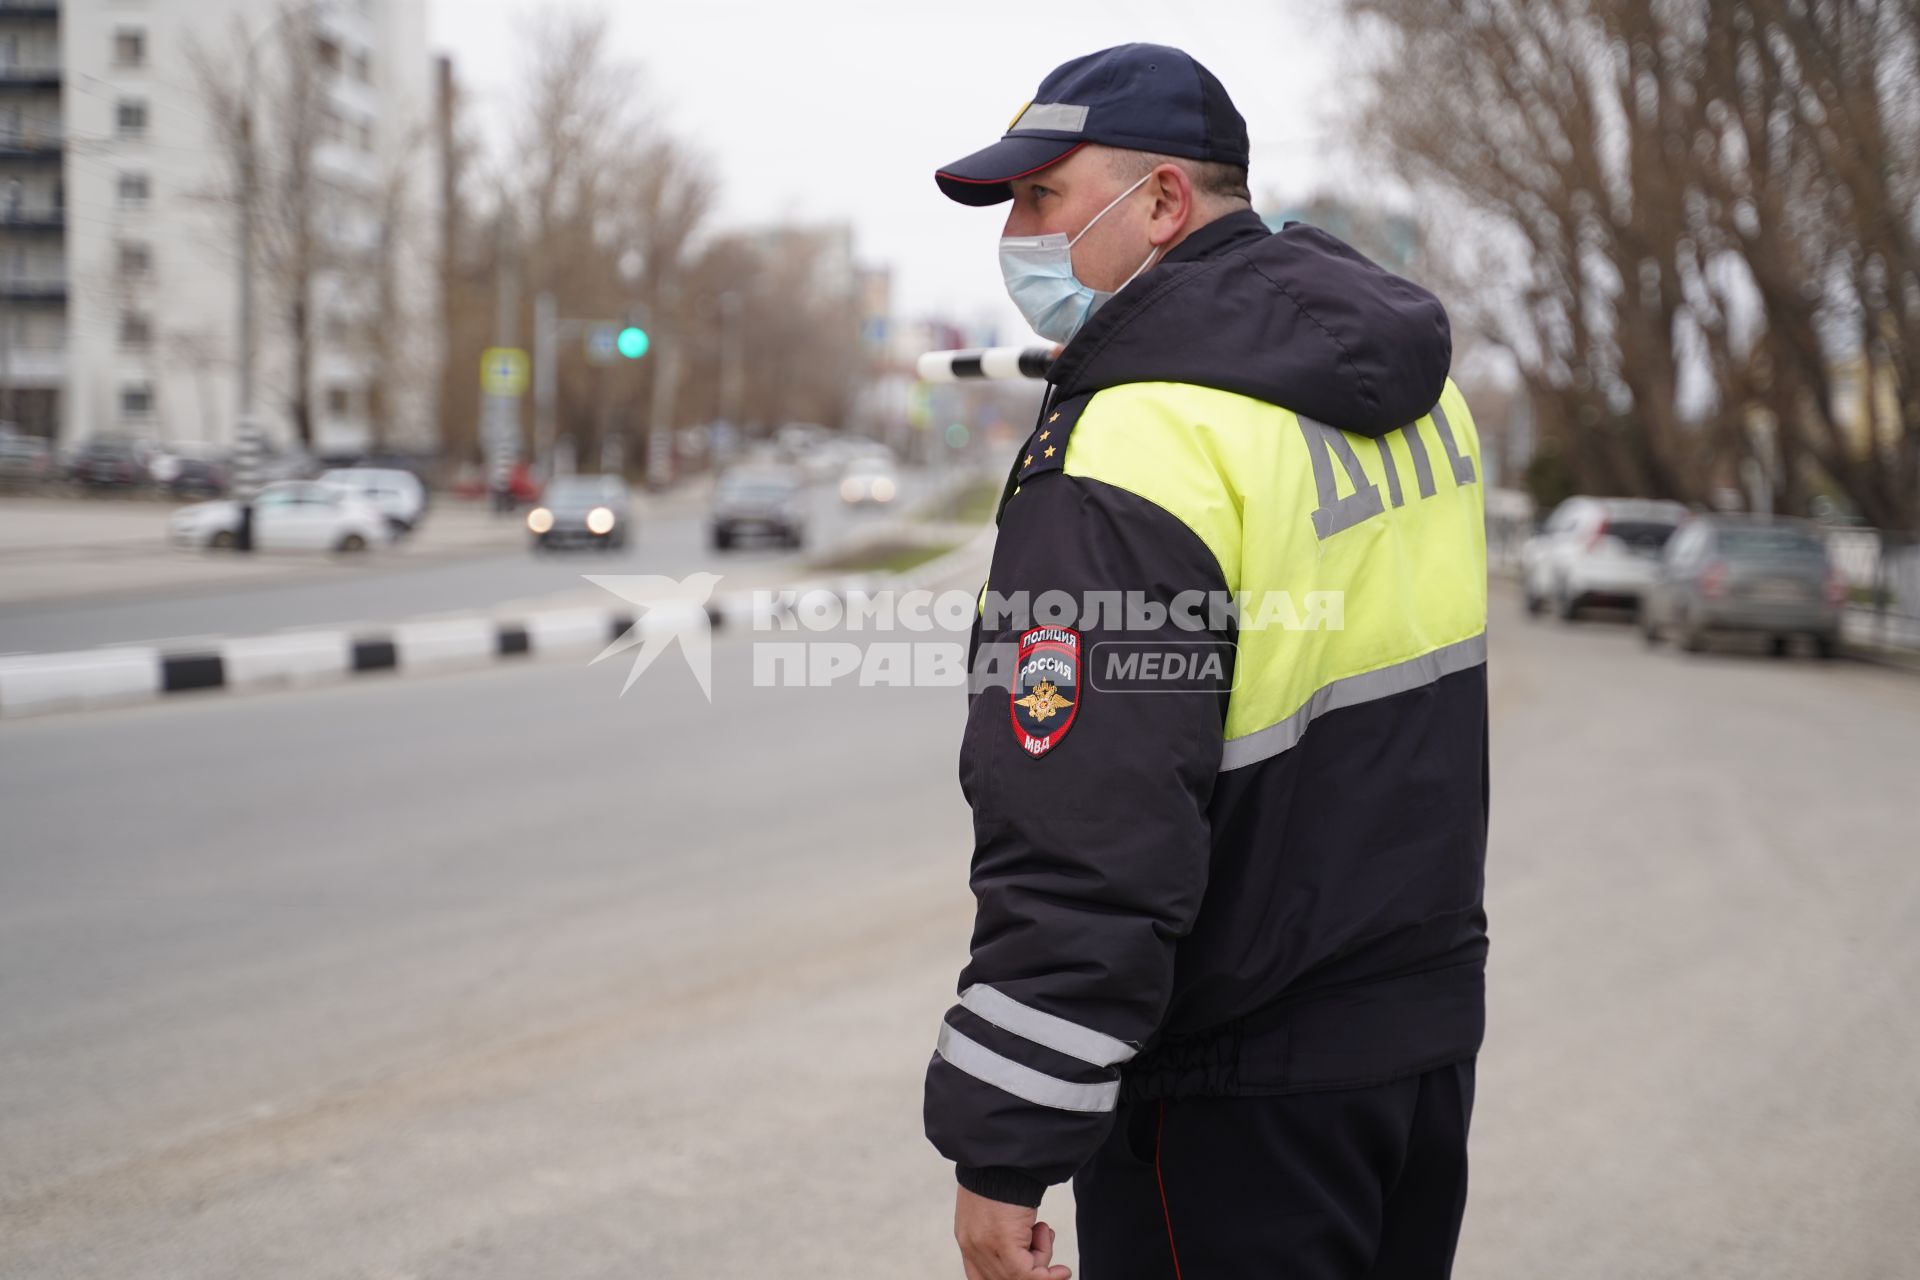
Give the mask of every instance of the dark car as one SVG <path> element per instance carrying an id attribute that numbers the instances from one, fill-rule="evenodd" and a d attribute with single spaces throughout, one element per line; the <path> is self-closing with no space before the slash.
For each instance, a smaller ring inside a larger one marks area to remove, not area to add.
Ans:
<path id="1" fill-rule="evenodd" d="M 150 479 L 145 459 L 133 443 L 125 440 L 106 438 L 91 440 L 74 455 L 68 467 L 68 478 L 86 488 L 133 488 L 144 484 Z"/>
<path id="2" fill-rule="evenodd" d="M 21 484 L 34 484 L 50 479 L 52 475 L 52 452 L 46 439 L 20 433 L 0 423 L 0 481 Z"/>
<path id="3" fill-rule="evenodd" d="M 716 484 L 711 519 L 711 540 L 713 548 L 727 551 L 745 537 L 769 538 L 787 547 L 800 548 L 805 538 L 804 482 L 791 468 L 759 467 L 728 472 Z"/>
<path id="4" fill-rule="evenodd" d="M 547 487 L 540 503 L 530 511 L 526 520 L 536 550 L 556 549 L 567 546 L 594 546 L 607 551 L 628 546 L 632 522 L 630 497 L 625 481 L 614 475 L 569 475 L 555 478 Z"/>
<path id="5" fill-rule="evenodd" d="M 1775 655 L 1786 655 L 1792 635 L 1808 635 L 1823 659 L 1836 653 L 1846 584 L 1832 564 L 1816 527 L 1800 521 L 1731 515 L 1710 515 L 1689 519 L 1673 536 L 1641 604 L 1641 630 L 1650 645 L 1673 633 L 1688 652 L 1704 650 L 1712 634 L 1749 633 L 1767 637 Z"/>
<path id="6" fill-rule="evenodd" d="M 167 483 L 167 490 L 171 496 L 179 498 L 217 498 L 225 495 L 229 486 L 229 472 L 223 464 L 213 459 L 193 457 L 184 457 L 177 460 Z"/>

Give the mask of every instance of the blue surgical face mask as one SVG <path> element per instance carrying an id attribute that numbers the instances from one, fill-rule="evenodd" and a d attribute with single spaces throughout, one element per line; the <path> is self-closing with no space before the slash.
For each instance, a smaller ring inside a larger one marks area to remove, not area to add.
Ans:
<path id="1" fill-rule="evenodd" d="M 1071 239 L 1063 233 L 1001 238 L 999 254 L 1003 277 L 1011 299 L 1038 335 L 1058 343 L 1067 343 L 1096 310 L 1119 291 L 1098 291 L 1080 281 L 1075 273 L 1070 249 L 1106 214 L 1151 177 L 1151 172 L 1119 195 Z M 1159 251 L 1155 248 L 1123 285 L 1122 289 L 1151 265 Z"/>

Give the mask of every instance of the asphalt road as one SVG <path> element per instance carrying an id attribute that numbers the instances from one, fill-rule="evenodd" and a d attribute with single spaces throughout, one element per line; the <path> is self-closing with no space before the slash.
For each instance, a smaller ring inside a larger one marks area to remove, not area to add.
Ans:
<path id="1" fill-rule="evenodd" d="M 436 1277 L 953 1276 L 949 1173 L 920 1138 L 918 1082 L 965 949 L 967 826 L 953 771 L 963 701 L 957 689 L 750 689 L 749 636 L 719 641 L 711 707 L 679 666 L 651 669 L 623 701 L 619 665 L 566 662 L 0 723 L 0 1277 Z M 1457 1274 L 1491 1280 L 1910 1276 L 1920 1191 L 1920 863 L 1914 788 L 1920 680 L 1868 667 L 1645 652 L 1626 627 L 1523 624 L 1503 598 L 1493 638 L 1492 1032 L 1480 1068 L 1473 1193 Z M 1056 1190 L 1042 1215 L 1070 1229 L 1071 1199 Z"/>
<path id="2" fill-rule="evenodd" d="M 537 555 L 517 536 L 508 551 L 485 551 L 461 558 L 418 561 L 377 553 L 346 563 L 301 555 L 303 572 L 291 580 L 115 593 L 107 598 L 15 603 L 0 611 L 0 652 L 44 652 L 111 644 L 173 642 L 192 637 L 256 634 L 297 627 L 386 622 L 434 613 L 489 610 L 508 602 L 582 590 L 582 573 L 654 573 L 680 577 L 700 569 L 729 574 L 787 571 L 883 516 L 877 509 L 846 507 L 829 484 L 809 489 L 809 546 L 796 553 L 756 542 L 722 554 L 709 548 L 705 506 L 672 499 L 641 506 L 637 537 L 625 552 L 616 554 L 582 551 Z M 932 482 L 923 472 L 904 471 L 900 506 L 924 496 Z M 165 538 L 165 508 L 154 507 L 155 539 Z M 99 555 L 124 554 L 108 546 Z M 525 517 L 507 518 L 513 528 Z"/>

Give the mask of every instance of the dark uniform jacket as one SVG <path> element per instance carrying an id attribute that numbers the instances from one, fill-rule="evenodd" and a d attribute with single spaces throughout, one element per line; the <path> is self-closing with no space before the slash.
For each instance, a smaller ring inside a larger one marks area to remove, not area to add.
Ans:
<path id="1" fill-rule="evenodd" d="M 1095 313 L 1054 364 L 1045 409 L 1013 466 L 970 655 L 975 677 L 959 775 L 974 818 L 972 953 L 927 1072 L 925 1128 L 967 1187 L 998 1200 L 1037 1205 L 1045 1185 L 1066 1180 L 1098 1148 L 1123 1101 L 1308 1091 L 1390 1080 L 1475 1055 L 1483 1035 L 1486 938 L 1482 899 L 1487 793 L 1485 542 L 1479 447 L 1468 409 L 1449 379 L 1448 319 L 1435 297 L 1303 223 L 1274 233 L 1245 211 L 1204 227 Z"/>

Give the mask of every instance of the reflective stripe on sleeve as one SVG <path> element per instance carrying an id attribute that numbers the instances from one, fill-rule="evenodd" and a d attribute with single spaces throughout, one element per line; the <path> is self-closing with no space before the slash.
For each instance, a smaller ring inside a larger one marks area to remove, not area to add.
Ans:
<path id="1" fill-rule="evenodd" d="M 1037 1044 L 1095 1066 L 1107 1067 L 1130 1060 L 1138 1052 L 1135 1047 L 1116 1038 L 1022 1004 L 987 984 L 974 984 L 961 993 L 961 1005 L 992 1025 Z"/>
<path id="2" fill-rule="evenodd" d="M 1115 1110 L 1120 1082 L 1100 1084 L 1077 1084 L 1036 1071 L 989 1049 L 942 1022 L 936 1050 L 941 1059 L 962 1072 L 1028 1102 L 1060 1110 L 1097 1113 Z"/>

